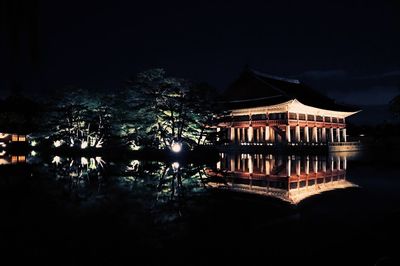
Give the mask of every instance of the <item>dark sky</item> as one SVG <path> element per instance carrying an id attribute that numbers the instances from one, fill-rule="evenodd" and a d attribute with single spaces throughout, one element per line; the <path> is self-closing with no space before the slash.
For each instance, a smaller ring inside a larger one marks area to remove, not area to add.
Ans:
<path id="1" fill-rule="evenodd" d="M 21 46 L 19 52 L 23 56 L 32 52 L 32 43 L 38 43 L 37 50 L 33 44 L 34 64 L 26 59 L 19 59 L 16 74 L 18 81 L 23 80 L 23 90 L 29 92 L 52 90 L 69 85 L 93 88 L 116 89 L 128 78 L 138 72 L 155 67 L 164 67 L 170 75 L 207 82 L 222 90 L 237 77 L 246 64 L 260 71 L 280 76 L 296 77 L 340 101 L 357 104 L 384 104 L 400 91 L 400 6 L 397 1 L 246 1 L 232 3 L 228 1 L 187 1 L 183 2 L 165 1 L 52 1 L 38 0 L 38 9 L 28 7 L 35 12 L 32 20 L 14 19 L 7 22 L 16 21 L 21 24 Z M 10 84 L 10 71 L 6 60 L 1 60 L 2 79 L 1 88 L 4 92 Z M 33 27 L 27 27 L 37 18 L 38 35 L 26 34 Z M 7 59 L 10 45 L 3 45 L 1 55 Z M 17 8 L 23 18 L 30 14 Z M 2 39 L 10 38 L 2 30 Z"/>

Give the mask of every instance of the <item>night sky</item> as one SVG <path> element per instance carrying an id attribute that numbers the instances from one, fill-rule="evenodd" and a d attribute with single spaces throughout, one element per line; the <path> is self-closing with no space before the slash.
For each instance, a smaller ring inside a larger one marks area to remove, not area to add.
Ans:
<path id="1" fill-rule="evenodd" d="M 359 105 L 370 104 L 384 104 L 400 92 L 400 1 L 245 1 L 234 3 L 227 1 L 187 1 L 183 2 L 161 1 L 37 1 L 38 5 L 26 6 L 22 0 L 1 0 L 2 6 L 1 54 L 1 92 L 9 91 L 11 77 L 15 76 L 24 92 L 32 94 L 43 93 L 70 85 L 81 87 L 116 89 L 137 72 L 156 67 L 163 67 L 171 75 L 209 83 L 223 91 L 239 74 L 246 65 L 266 73 L 300 79 L 317 89 L 340 101 Z M 20 47 L 15 49 L 9 33 L 13 31 L 13 25 L 17 25 Z M 12 59 L 12 53 L 19 55 L 18 59 Z"/>

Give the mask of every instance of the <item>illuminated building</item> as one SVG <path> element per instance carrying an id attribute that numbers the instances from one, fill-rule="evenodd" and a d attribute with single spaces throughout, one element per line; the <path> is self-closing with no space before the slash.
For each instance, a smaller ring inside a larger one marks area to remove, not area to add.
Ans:
<path id="1" fill-rule="evenodd" d="M 339 104 L 327 97 L 315 91 L 297 79 L 289 79 L 267 75 L 247 68 L 242 74 L 228 89 L 225 94 L 226 113 L 218 118 L 217 129 L 230 144 L 243 145 L 298 145 L 309 146 L 318 144 L 327 146 L 334 150 L 350 150 L 359 148 L 355 143 L 347 141 L 346 118 L 360 111 L 355 108 Z"/>

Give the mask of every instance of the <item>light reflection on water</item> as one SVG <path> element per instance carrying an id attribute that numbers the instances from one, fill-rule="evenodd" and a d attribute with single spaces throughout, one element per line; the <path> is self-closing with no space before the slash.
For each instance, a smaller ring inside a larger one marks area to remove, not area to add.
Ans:
<path id="1" fill-rule="evenodd" d="M 207 174 L 215 179 L 207 184 L 211 187 L 233 191 L 250 193 L 274 197 L 296 204 L 308 197 L 327 191 L 358 186 L 346 179 L 346 171 L 348 162 L 347 158 L 348 154 L 338 153 L 325 156 L 309 155 L 303 156 L 293 155 L 283 156 L 285 155 L 245 154 L 220 154 L 220 160 L 214 169 L 212 168 L 207 169 Z"/>
<path id="2" fill-rule="evenodd" d="M 349 188 L 358 186 L 346 178 L 348 159 L 356 155 L 345 153 L 330 154 L 325 156 L 309 155 L 236 154 L 227 154 L 221 153 L 219 161 L 215 165 L 183 164 L 179 162 L 162 162 L 133 160 L 125 162 L 106 162 L 101 156 L 89 157 L 68 157 L 54 156 L 46 161 L 37 162 L 39 156 L 9 156 L 0 158 L 0 163 L 5 164 L 32 163 L 40 170 L 41 174 L 51 177 L 58 182 L 62 184 L 68 193 L 74 193 L 83 199 L 95 199 L 104 197 L 119 190 L 138 195 L 144 198 L 153 198 L 147 204 L 154 206 L 161 203 L 180 203 L 188 197 L 198 193 L 204 193 L 211 189 L 222 189 L 235 192 L 256 194 L 269 197 L 273 197 L 296 204 L 308 197 L 331 190 Z"/>
<path id="3" fill-rule="evenodd" d="M 294 156 L 255 154 L 220 154 L 220 160 L 211 165 L 189 164 L 179 161 L 164 162 L 131 160 L 124 162 L 114 162 L 102 157 L 60 157 L 41 158 L 41 163 L 27 155 L 25 162 L 18 162 L 18 157 L 0 157 L 10 165 L 0 165 L 0 185 L 3 189 L 4 199 L 12 198 L 3 205 L 12 204 L 20 216 L 9 210 L 10 225 L 28 225 L 31 231 L 31 222 L 48 213 L 37 225 L 44 223 L 58 240 L 60 232 L 67 230 L 65 235 L 75 237 L 76 242 L 98 235 L 91 244 L 104 243 L 100 232 L 108 234 L 104 239 L 111 239 L 110 243 L 116 243 L 125 236 L 129 243 L 143 234 L 143 239 L 154 241 L 148 250 L 154 251 L 154 246 L 170 246 L 173 239 L 197 253 L 203 242 L 215 249 L 237 247 L 232 253 L 233 257 L 240 252 L 251 254 L 257 245 L 248 245 L 248 252 L 243 252 L 243 243 L 257 243 L 270 239 L 257 250 L 257 254 L 269 250 L 281 260 L 283 253 L 279 253 L 289 240 L 294 238 L 303 241 L 304 247 L 319 243 L 310 258 L 315 260 L 315 254 L 325 254 L 326 248 L 333 250 L 339 246 L 353 255 L 355 246 L 362 246 L 362 251 L 352 256 L 356 262 L 364 255 L 369 263 L 360 263 L 373 265 L 377 259 L 387 255 L 385 247 L 392 247 L 392 242 L 383 240 L 398 239 L 398 191 L 400 187 L 397 164 L 375 164 L 377 156 L 370 160 L 352 160 L 356 154 L 340 153 L 324 156 Z M 59 219 L 54 223 L 54 210 L 61 208 Z M 130 254 L 133 249 L 130 245 L 123 245 L 125 254 Z M 296 260 L 303 255 L 303 250 L 294 249 L 300 252 L 292 254 Z M 86 232 L 95 224 L 100 225 L 93 230 L 93 235 Z M 14 168 L 22 168 L 25 170 L 14 175 Z M 20 239 L 25 240 L 26 231 L 22 231 Z M 18 174 L 30 176 L 18 180 Z M 359 185 L 362 189 L 344 189 Z M 158 243 L 161 231 L 165 238 Z M 65 244 L 64 237 L 56 246 Z M 303 203 L 296 206 L 284 202 Z M 82 220 L 92 226 L 82 226 Z M 312 197 L 320 192 L 325 196 Z M 220 194 L 221 190 L 233 192 Z M 75 228 L 82 228 L 74 235 Z M 47 202 L 56 207 L 47 207 Z M 247 197 L 254 193 L 257 197 Z M 397 232 L 393 237 L 389 237 L 393 232 Z M 331 193 L 324 193 L 331 190 L 337 190 Z M 272 197 L 280 199 L 273 202 Z M 124 230 L 114 232 L 115 228 Z M 105 249 L 101 246 L 99 254 Z M 71 227 L 71 221 L 77 221 Z M 36 233 L 31 239 L 37 239 Z M 35 242 L 19 241 L 31 244 Z M 116 224 L 108 222 L 116 220 Z"/>

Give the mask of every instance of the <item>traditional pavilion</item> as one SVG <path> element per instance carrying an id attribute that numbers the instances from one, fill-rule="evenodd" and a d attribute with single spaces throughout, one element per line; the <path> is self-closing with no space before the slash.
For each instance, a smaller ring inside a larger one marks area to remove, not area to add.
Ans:
<path id="1" fill-rule="evenodd" d="M 338 104 L 333 100 L 312 89 L 297 79 L 289 79 L 269 75 L 247 68 L 241 75 L 226 91 L 224 95 L 227 113 L 219 118 L 216 131 L 225 132 L 225 138 L 232 144 L 268 144 L 283 143 L 290 144 L 294 143 L 311 144 L 343 143 L 347 141 L 346 118 L 360 111 L 355 108 Z"/>

